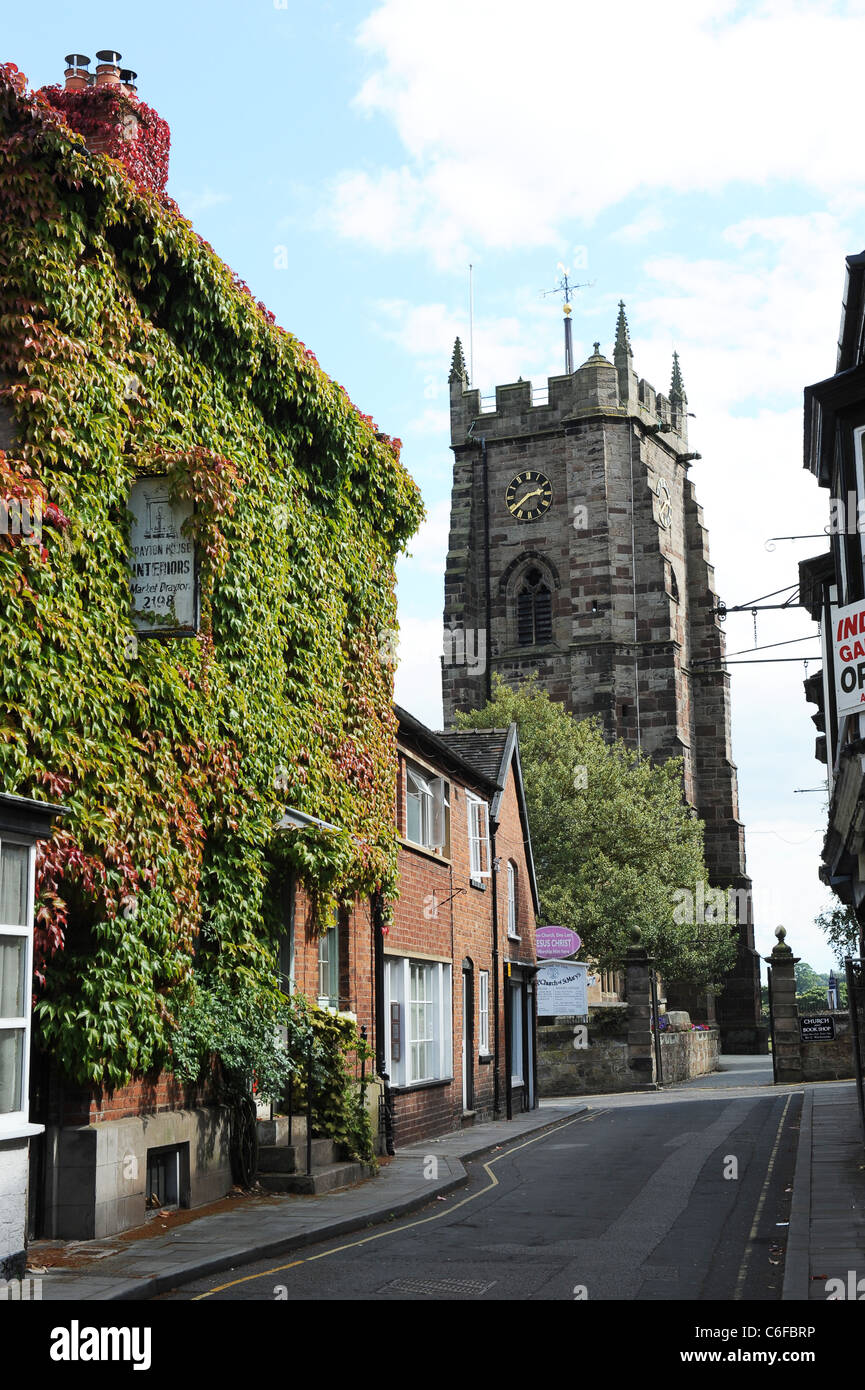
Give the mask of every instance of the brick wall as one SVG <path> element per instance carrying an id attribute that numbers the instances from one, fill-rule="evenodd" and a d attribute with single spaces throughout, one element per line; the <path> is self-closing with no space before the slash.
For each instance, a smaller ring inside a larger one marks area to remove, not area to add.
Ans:
<path id="1" fill-rule="evenodd" d="M 451 963 L 453 1077 L 449 1081 L 396 1090 L 394 1104 L 397 1147 L 459 1126 L 463 1120 L 463 1082 L 461 1064 L 464 998 L 463 963 L 469 963 L 472 983 L 470 1031 L 472 1068 L 472 1108 L 479 1120 L 494 1113 L 495 1062 L 479 1057 L 479 973 L 486 970 L 490 976 L 490 1053 L 495 1054 L 495 1032 L 498 1038 L 499 1109 L 505 1108 L 505 975 L 507 959 L 530 964 L 534 962 L 534 916 L 516 790 L 512 772 L 508 778 L 495 837 L 495 854 L 500 860 L 496 891 L 499 929 L 499 961 L 493 960 L 493 883 L 487 878 L 480 888 L 471 883 L 466 789 L 491 800 L 491 788 L 459 779 L 442 767 L 450 788 L 450 840 L 441 854 L 426 851 L 403 840 L 399 850 L 400 895 L 385 945 L 386 955 L 438 959 Z M 517 870 L 518 923 L 522 940 L 509 942 L 507 934 L 507 860 L 513 860 Z M 410 747 L 400 753 L 400 784 L 401 832 L 405 832 L 404 807 L 406 760 L 431 769 Z M 498 976 L 498 1018 L 494 1016 L 494 977 Z"/>

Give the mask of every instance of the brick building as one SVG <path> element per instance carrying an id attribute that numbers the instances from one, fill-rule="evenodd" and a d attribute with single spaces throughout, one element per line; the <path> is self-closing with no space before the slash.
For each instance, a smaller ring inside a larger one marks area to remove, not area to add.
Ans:
<path id="1" fill-rule="evenodd" d="M 511 1116 L 536 1105 L 535 976 L 534 930 L 537 895 L 515 724 L 509 730 L 437 734 L 400 708 L 398 803 L 400 894 L 384 943 L 384 1061 L 393 1092 L 396 1136 L 400 1144 L 494 1115 Z"/>
<path id="2" fill-rule="evenodd" d="M 0 233 L 0 305 L 27 304 L 0 334 L 0 642 L 17 657 L 0 686 L 0 786 L 11 795 L 64 802 L 69 813 L 37 859 L 33 1057 L 29 1104 L 20 1060 L 31 1025 L 18 1005 L 31 994 L 7 968 L 5 990 L 16 1010 L 0 1051 L 0 1111 L 36 1128 L 30 1150 L 30 1236 L 96 1238 L 140 1224 L 149 1206 L 202 1204 L 231 1187 L 232 1116 L 211 1090 L 184 1087 L 171 1074 L 177 1023 L 196 995 L 257 1004 L 269 995 L 279 939 L 284 968 L 311 997 L 354 1012 L 373 1032 L 373 973 L 383 959 L 370 893 L 395 889 L 394 789 L 397 769 L 392 670 L 380 660 L 378 634 L 395 623 L 395 559 L 420 517 L 420 496 L 390 442 L 203 241 L 165 195 L 169 128 L 137 98 L 133 73 L 103 49 L 94 75 L 84 54 L 68 55 L 65 85 L 32 93 L 14 65 L 0 63 L 0 142 L 6 178 Z M 136 489 L 155 478 L 185 559 L 164 559 L 162 519 L 151 531 L 153 571 L 170 622 L 150 625 L 134 601 L 143 552 L 135 557 Z M 355 894 L 358 908 L 321 936 L 311 928 L 310 903 Z M 10 900 L 0 921 L 20 966 L 23 936 L 20 910 Z M 179 576 L 188 577 L 189 621 L 179 621 Z M 339 822 L 336 848 L 317 828 Z"/>
<path id="3" fill-rule="evenodd" d="M 754 949 L 744 839 L 730 739 L 730 692 L 707 534 L 688 466 L 698 456 L 688 449 L 687 398 L 676 354 L 668 397 L 635 374 L 624 306 L 620 305 L 612 363 L 596 348 L 576 371 L 549 379 L 546 392 L 535 393 L 527 380 L 497 387 L 493 409 L 469 386 L 461 345 L 456 342 L 449 380 L 454 470 L 449 548 L 445 582 L 444 722 L 451 723 L 456 710 L 481 707 L 489 697 L 493 672 L 512 685 L 535 674 L 549 694 L 579 718 L 597 715 L 608 739 L 619 738 L 656 759 L 683 758 L 685 795 L 706 824 L 706 860 L 712 885 L 734 889 L 739 917 L 739 957 L 717 1006 L 726 1051 L 754 1051 L 766 1046 L 760 1031 L 759 959 Z M 699 1013 L 706 1006 L 682 985 L 674 1001 Z"/>

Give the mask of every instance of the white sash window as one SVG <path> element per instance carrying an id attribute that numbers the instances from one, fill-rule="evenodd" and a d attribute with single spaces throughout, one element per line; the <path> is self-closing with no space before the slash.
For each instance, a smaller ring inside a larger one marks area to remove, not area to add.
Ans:
<path id="1" fill-rule="evenodd" d="M 4 837 L 0 844 L 0 1140 L 4 1130 L 26 1123 L 28 1108 L 28 1068 L 30 1021 L 30 995 L 32 975 L 33 852 L 29 844 Z"/>
<path id="2" fill-rule="evenodd" d="M 470 793 L 466 793 L 470 857 L 470 877 L 472 881 L 489 878 L 491 873 L 490 866 L 488 804 Z"/>

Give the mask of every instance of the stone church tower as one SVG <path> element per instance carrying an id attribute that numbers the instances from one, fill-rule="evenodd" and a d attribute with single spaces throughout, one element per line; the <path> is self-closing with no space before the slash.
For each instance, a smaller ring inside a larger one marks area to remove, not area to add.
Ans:
<path id="1" fill-rule="evenodd" d="M 759 958 L 754 949 L 743 827 L 739 819 L 736 768 L 731 755 L 729 675 L 718 671 L 724 652 L 706 530 L 689 473 L 687 399 L 676 353 L 668 397 L 636 377 L 624 305 L 620 304 L 612 363 L 595 346 L 592 356 L 573 373 L 550 378 L 542 400 L 525 381 L 496 387 L 495 410 L 483 410 L 479 391 L 469 388 L 460 340 L 456 341 L 449 380 L 454 477 L 445 588 L 444 719 L 451 727 L 455 710 L 480 707 L 489 695 L 493 672 L 512 685 L 535 673 L 550 695 L 580 718 L 596 714 L 608 739 L 617 737 L 657 759 L 683 757 L 685 795 L 706 824 L 705 853 L 712 886 L 737 889 L 740 943 L 737 963 L 716 1006 L 725 1050 L 748 1052 L 761 1048 Z M 679 1004 L 696 1009 L 695 999 L 678 996 Z"/>

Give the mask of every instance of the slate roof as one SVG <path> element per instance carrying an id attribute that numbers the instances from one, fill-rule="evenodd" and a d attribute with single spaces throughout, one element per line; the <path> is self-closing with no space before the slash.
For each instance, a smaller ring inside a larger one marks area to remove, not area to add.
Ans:
<path id="1" fill-rule="evenodd" d="M 438 734 L 439 740 L 473 766 L 491 783 L 498 785 L 509 729 L 499 730 L 468 730 L 456 732 L 444 732 Z"/>

